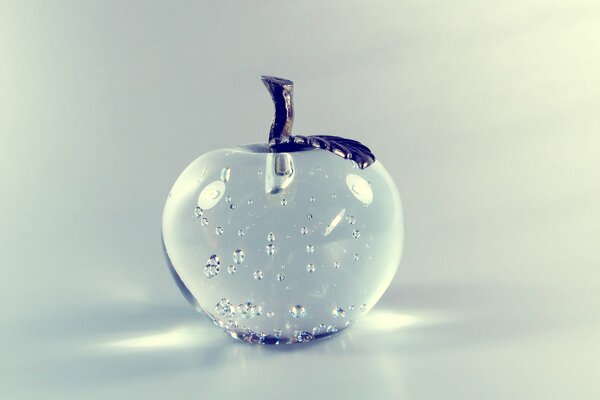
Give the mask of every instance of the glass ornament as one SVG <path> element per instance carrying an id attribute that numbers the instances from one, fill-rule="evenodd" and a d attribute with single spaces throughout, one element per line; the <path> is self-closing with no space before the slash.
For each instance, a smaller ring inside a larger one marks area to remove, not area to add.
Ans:
<path id="1" fill-rule="evenodd" d="M 392 178 L 368 148 L 356 141 L 332 136 L 291 136 L 293 118 L 292 81 L 264 76 L 263 81 L 271 93 L 276 111 L 268 145 L 248 145 L 215 150 L 200 156 L 181 173 L 170 192 L 165 205 L 162 223 L 163 246 L 172 275 L 187 300 L 233 337 L 250 343 L 269 344 L 305 343 L 340 332 L 365 315 L 381 297 L 393 279 L 402 255 L 404 228 L 401 200 Z"/>

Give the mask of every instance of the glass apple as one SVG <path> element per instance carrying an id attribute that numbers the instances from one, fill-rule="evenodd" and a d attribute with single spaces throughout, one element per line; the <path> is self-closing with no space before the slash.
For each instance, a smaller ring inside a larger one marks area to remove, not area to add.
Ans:
<path id="1" fill-rule="evenodd" d="M 162 231 L 163 245 L 171 272 L 183 294 L 192 304 L 233 337 L 250 343 L 271 344 L 304 343 L 342 331 L 367 313 L 381 297 L 395 274 L 402 254 L 404 227 L 400 196 L 389 174 L 366 147 L 356 141 L 330 136 L 290 136 L 293 117 L 291 81 L 272 77 L 262 77 L 275 102 L 276 113 L 268 145 L 249 145 L 211 151 L 194 160 L 177 179 L 167 199 L 163 215 Z"/>

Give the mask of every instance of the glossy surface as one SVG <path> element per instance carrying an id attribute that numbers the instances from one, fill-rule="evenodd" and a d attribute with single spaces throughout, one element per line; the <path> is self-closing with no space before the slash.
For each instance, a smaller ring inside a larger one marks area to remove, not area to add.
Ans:
<path id="1" fill-rule="evenodd" d="M 211 151 L 191 163 L 176 181 L 167 199 L 163 216 L 163 241 L 172 271 L 188 300 L 232 336 L 251 343 L 273 344 L 306 342 L 336 333 L 350 326 L 372 308 L 389 285 L 398 267 L 403 247 L 404 225 L 399 193 L 380 161 L 365 169 L 324 150 L 314 149 L 289 153 L 271 153 L 256 146 Z"/>

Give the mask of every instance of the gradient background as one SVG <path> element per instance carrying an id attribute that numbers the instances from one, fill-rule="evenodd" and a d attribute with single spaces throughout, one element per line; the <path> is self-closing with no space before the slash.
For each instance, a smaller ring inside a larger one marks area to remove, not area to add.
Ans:
<path id="1" fill-rule="evenodd" d="M 0 1 L 0 261 L 0 398 L 62 399 L 233 398 L 256 399 L 346 398 L 471 399 L 596 399 L 600 397 L 600 61 L 600 3 L 593 1 L 413 1 L 261 2 Z M 163 202 L 177 175 L 198 155 L 215 148 L 266 141 L 274 106 L 257 76 L 280 75 L 296 82 L 296 134 L 331 133 L 355 138 L 370 146 L 395 179 L 404 199 L 407 229 L 405 256 L 392 286 L 368 318 L 335 339 L 305 347 L 271 349 L 234 342 L 188 306 L 169 276 L 160 248 L 160 225 Z"/>

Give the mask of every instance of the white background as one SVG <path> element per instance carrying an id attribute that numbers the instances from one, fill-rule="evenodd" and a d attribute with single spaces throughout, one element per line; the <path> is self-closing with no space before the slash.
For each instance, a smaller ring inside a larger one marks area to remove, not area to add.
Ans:
<path id="1" fill-rule="evenodd" d="M 59 399 L 236 398 L 309 399 L 596 399 L 600 397 L 600 116 L 600 5 L 593 1 L 481 1 L 196 2 L 4 1 L 0 1 L 0 322 L 0 397 Z M 165 197 L 179 172 L 198 155 L 215 148 L 266 141 L 273 112 L 271 100 L 258 77 L 265 73 L 295 80 L 296 119 L 294 129 L 297 134 L 330 133 L 354 138 L 369 145 L 394 178 L 404 199 L 407 229 L 405 256 L 392 286 L 369 316 L 340 337 L 310 345 L 274 349 L 234 342 L 188 306 L 169 276 L 160 248 L 160 220 Z"/>

